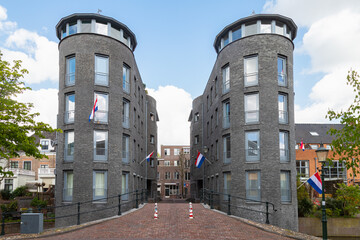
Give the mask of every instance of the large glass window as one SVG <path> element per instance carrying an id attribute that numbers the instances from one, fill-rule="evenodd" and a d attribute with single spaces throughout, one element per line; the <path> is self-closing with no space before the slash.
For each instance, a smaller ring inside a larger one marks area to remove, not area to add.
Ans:
<path id="1" fill-rule="evenodd" d="M 223 198 L 224 200 L 228 200 L 228 195 L 226 194 L 230 194 L 231 186 L 231 173 L 225 173 L 223 174 L 224 178 L 224 193 Z"/>
<path id="2" fill-rule="evenodd" d="M 223 93 L 227 93 L 230 89 L 230 67 L 228 66 L 224 67 L 222 69 L 223 87 Z"/>
<path id="3" fill-rule="evenodd" d="M 99 34 L 106 35 L 108 35 L 108 28 L 107 24 L 98 22 L 96 22 L 95 27 L 95 32 Z"/>
<path id="4" fill-rule="evenodd" d="M 63 194 L 63 201 L 67 202 L 71 202 L 73 198 L 73 171 L 64 171 L 64 177 Z"/>
<path id="5" fill-rule="evenodd" d="M 246 157 L 246 161 L 259 161 L 260 159 L 260 135 L 259 131 L 248 131 L 250 132 L 246 132 L 245 137 L 246 138 L 245 141 Z"/>
<path id="6" fill-rule="evenodd" d="M 130 68 L 128 66 L 124 64 L 123 67 L 123 91 L 127 93 L 130 93 Z"/>
<path id="7" fill-rule="evenodd" d="M 286 62 L 286 58 L 284 57 L 280 57 L 280 55 L 277 59 L 278 78 L 278 85 L 281 86 L 287 86 L 287 79 Z"/>
<path id="8" fill-rule="evenodd" d="M 130 106 L 130 102 L 128 101 L 129 100 L 123 99 L 123 107 L 122 111 L 123 115 L 123 119 L 122 124 L 124 128 L 129 128 L 129 116 Z"/>
<path id="9" fill-rule="evenodd" d="M 27 170 L 31 170 L 31 161 L 24 161 L 23 164 L 23 169 Z"/>
<path id="10" fill-rule="evenodd" d="M 241 27 L 238 27 L 232 30 L 232 41 L 234 41 L 241 38 Z"/>
<path id="11" fill-rule="evenodd" d="M 94 133 L 94 160 L 97 161 L 105 161 L 107 160 L 108 144 L 108 133 L 107 131 L 103 131 L 95 130 Z"/>
<path id="12" fill-rule="evenodd" d="M 254 200 L 259 201 L 261 200 L 260 178 L 260 172 L 258 171 L 246 171 L 246 198 L 250 200 Z"/>
<path id="13" fill-rule="evenodd" d="M 129 193 L 128 195 L 129 189 L 129 173 L 127 172 L 123 172 L 122 175 L 122 192 L 121 190 L 122 195 L 121 199 L 124 201 L 130 200 L 129 199 Z"/>
<path id="14" fill-rule="evenodd" d="M 245 36 L 247 36 L 257 34 L 257 23 L 255 22 L 248 22 L 250 23 L 246 23 L 245 26 Z"/>
<path id="15" fill-rule="evenodd" d="M 71 93 L 73 94 L 67 94 L 66 97 L 66 102 L 65 119 L 65 123 L 72 123 L 74 122 L 75 114 L 75 94 Z"/>
<path id="16" fill-rule="evenodd" d="M 94 122 L 97 123 L 107 123 L 108 121 L 108 94 L 102 93 L 94 93 L 94 100 L 95 102 L 97 97 L 98 106 L 98 110 L 95 113 L 94 118 Z"/>
<path id="17" fill-rule="evenodd" d="M 108 82 L 109 64 L 109 58 L 106 56 L 95 55 L 95 84 L 99 85 L 103 85 L 108 86 Z"/>
<path id="18" fill-rule="evenodd" d="M 72 22 L 74 23 L 70 23 L 69 26 L 69 35 L 76 34 L 77 32 L 77 22 Z"/>
<path id="19" fill-rule="evenodd" d="M 276 22 L 275 29 L 275 33 L 277 34 L 284 35 L 284 24 L 280 22 Z"/>
<path id="20" fill-rule="evenodd" d="M 19 162 L 17 161 L 11 161 L 10 164 L 10 168 L 18 168 Z"/>
<path id="21" fill-rule="evenodd" d="M 229 37 L 228 33 L 224 35 L 223 38 L 223 46 L 227 46 L 225 45 L 229 44 Z"/>
<path id="22" fill-rule="evenodd" d="M 94 171 L 93 174 L 93 200 L 97 200 L 104 201 L 105 203 L 106 199 L 107 193 L 107 171 Z"/>
<path id="23" fill-rule="evenodd" d="M 279 142 L 280 158 L 280 162 L 289 162 L 289 151 L 288 136 L 288 132 L 282 131 L 280 131 L 279 134 Z"/>
<path id="24" fill-rule="evenodd" d="M 67 161 L 73 161 L 74 153 L 74 131 L 69 131 L 65 132 L 65 139 L 64 160 Z"/>
<path id="25" fill-rule="evenodd" d="M 4 191 L 5 190 L 12 192 L 13 190 L 13 179 L 5 179 L 4 187 Z"/>
<path id="26" fill-rule="evenodd" d="M 251 86 L 258 85 L 258 58 L 257 56 L 254 56 L 250 57 L 244 58 L 244 84 L 246 87 Z"/>
<path id="27" fill-rule="evenodd" d="M 261 24 L 260 31 L 262 33 L 271 33 L 271 20 L 261 20 Z"/>
<path id="28" fill-rule="evenodd" d="M 82 20 L 81 23 L 81 32 L 84 33 L 90 33 L 91 31 L 91 20 Z"/>
<path id="29" fill-rule="evenodd" d="M 254 94 L 249 94 L 245 95 L 245 122 L 248 123 L 255 123 L 259 122 L 259 94 L 257 93 L 252 93 Z"/>
<path id="30" fill-rule="evenodd" d="M 230 126 L 230 101 L 227 101 L 223 103 L 223 128 L 229 128 Z"/>
<path id="31" fill-rule="evenodd" d="M 226 135 L 228 136 L 223 137 L 223 162 L 226 163 L 230 163 L 231 161 L 231 148 L 230 139 L 230 135 Z"/>
<path id="32" fill-rule="evenodd" d="M 284 202 L 290 202 L 291 200 L 290 182 L 290 173 L 287 171 L 281 171 L 280 175 L 280 179 L 281 197 L 281 201 Z"/>
<path id="33" fill-rule="evenodd" d="M 337 160 L 333 160 L 332 165 L 330 165 L 327 161 L 326 163 L 323 169 L 324 169 L 324 176 L 325 180 L 334 180 L 341 179 L 346 180 L 346 170 L 345 163 L 343 162 L 341 163 Z"/>
<path id="34" fill-rule="evenodd" d="M 278 100 L 279 118 L 279 123 L 283 123 L 284 124 L 288 123 L 288 119 L 287 102 L 287 95 L 283 94 L 279 94 L 278 96 Z"/>
<path id="35" fill-rule="evenodd" d="M 296 163 L 297 173 L 300 178 L 300 179 L 304 179 L 306 180 L 310 177 L 309 174 L 309 160 L 296 160 Z"/>
<path id="36" fill-rule="evenodd" d="M 75 56 L 71 56 L 66 58 L 66 78 L 65 85 L 67 86 L 76 84 L 75 83 L 75 77 L 76 65 L 76 61 Z"/>
<path id="37" fill-rule="evenodd" d="M 122 142 L 122 162 L 125 163 L 129 163 L 129 143 L 130 137 L 127 135 L 123 135 Z"/>

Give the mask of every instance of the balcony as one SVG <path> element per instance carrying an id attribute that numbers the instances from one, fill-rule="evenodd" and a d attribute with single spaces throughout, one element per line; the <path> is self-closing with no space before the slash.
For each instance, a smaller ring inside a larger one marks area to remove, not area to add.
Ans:
<path id="1" fill-rule="evenodd" d="M 14 173 L 14 177 L 16 177 L 20 175 L 35 176 L 35 172 L 30 170 L 15 168 L 10 168 L 9 171 L 12 171 Z"/>
<path id="2" fill-rule="evenodd" d="M 39 168 L 38 171 L 38 176 L 39 178 L 44 177 L 55 177 L 55 173 L 54 172 L 55 168 Z"/>

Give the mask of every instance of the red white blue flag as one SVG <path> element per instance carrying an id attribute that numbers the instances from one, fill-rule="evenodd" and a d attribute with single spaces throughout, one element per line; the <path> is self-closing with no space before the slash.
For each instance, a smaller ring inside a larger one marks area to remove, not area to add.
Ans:
<path id="1" fill-rule="evenodd" d="M 200 168 L 205 159 L 205 158 L 199 151 L 198 153 L 195 164 L 197 168 Z"/>
<path id="2" fill-rule="evenodd" d="M 319 194 L 322 194 L 322 182 L 318 172 L 315 173 L 315 174 L 310 177 L 307 181 Z"/>
<path id="3" fill-rule="evenodd" d="M 151 156 L 152 158 L 152 156 L 154 152 L 151 152 L 146 158 L 146 159 L 149 163 Z"/>
<path id="4" fill-rule="evenodd" d="M 305 150 L 305 146 L 303 142 L 303 140 L 301 140 L 300 149 L 302 149 L 304 151 Z"/>
<path id="5" fill-rule="evenodd" d="M 92 111 L 90 115 L 89 116 L 89 121 L 90 123 L 91 119 L 93 119 L 96 111 L 98 110 L 98 103 L 97 94 L 96 97 Z"/>

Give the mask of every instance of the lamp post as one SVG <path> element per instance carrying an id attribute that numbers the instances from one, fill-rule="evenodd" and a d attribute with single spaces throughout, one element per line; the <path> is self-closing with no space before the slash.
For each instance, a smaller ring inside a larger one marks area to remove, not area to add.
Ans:
<path id="1" fill-rule="evenodd" d="M 204 160 L 203 165 L 204 165 L 203 168 L 203 201 L 205 205 L 205 166 L 206 164 Z M 207 146 L 205 145 L 203 148 L 204 154 L 207 154 L 208 150 L 209 150 Z"/>
<path id="2" fill-rule="evenodd" d="M 326 240 L 327 238 L 327 225 L 326 212 L 325 201 L 324 176 L 324 168 L 325 164 L 328 154 L 329 149 L 324 148 L 322 142 L 320 145 L 320 148 L 316 150 L 317 157 L 320 164 L 321 162 L 322 166 L 321 171 L 322 191 L 322 221 L 323 239 Z"/>

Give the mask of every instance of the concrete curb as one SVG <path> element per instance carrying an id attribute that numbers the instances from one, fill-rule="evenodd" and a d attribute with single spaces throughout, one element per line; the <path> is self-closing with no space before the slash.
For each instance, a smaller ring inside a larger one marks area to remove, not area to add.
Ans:
<path id="1" fill-rule="evenodd" d="M 247 219 L 232 215 L 227 215 L 227 213 L 214 209 L 210 209 L 210 206 L 207 205 L 203 203 L 201 203 L 202 206 L 207 209 L 227 216 L 238 220 L 242 222 L 255 227 L 264 231 L 291 238 L 299 240 L 321 240 L 322 238 L 317 237 L 294 231 L 267 224 L 264 224 L 252 221 Z"/>
<path id="2" fill-rule="evenodd" d="M 78 225 L 69 226 L 65 227 L 49 229 L 39 234 L 26 234 L 7 236 L 0 237 L 0 239 L 8 240 L 17 239 L 26 239 L 43 238 L 60 235 L 82 229 L 101 223 L 115 219 L 120 218 L 126 215 L 136 211 L 139 210 L 144 207 L 147 203 L 143 203 L 145 204 L 139 204 L 139 208 L 134 208 L 122 213 L 122 215 L 118 216 L 118 215 L 107 218 L 97 220 L 85 223 Z"/>

